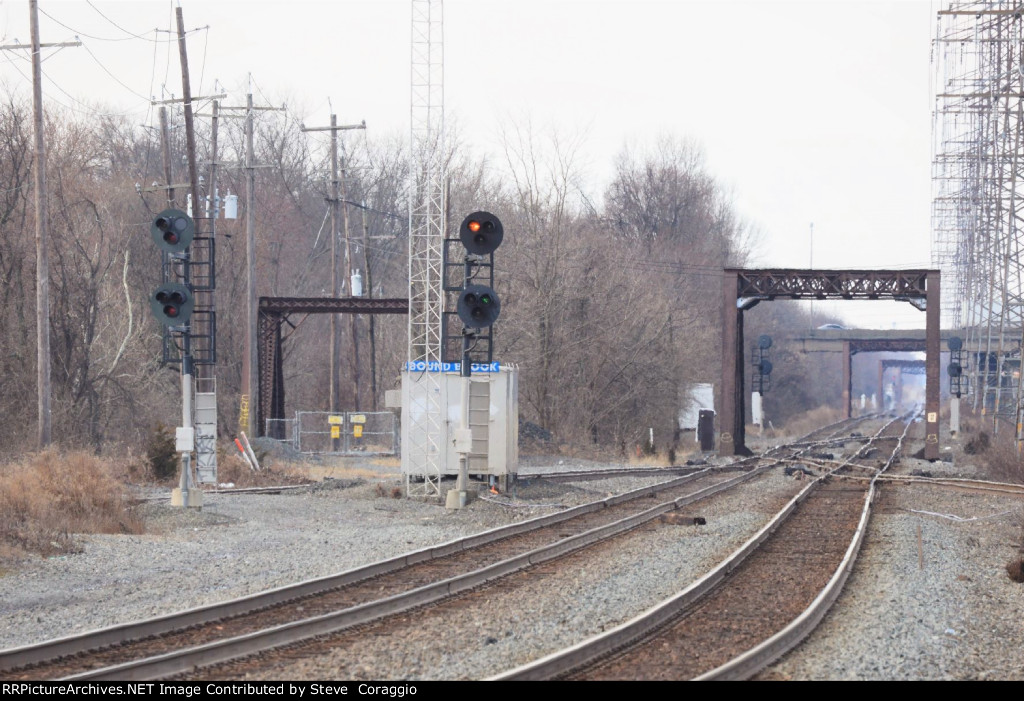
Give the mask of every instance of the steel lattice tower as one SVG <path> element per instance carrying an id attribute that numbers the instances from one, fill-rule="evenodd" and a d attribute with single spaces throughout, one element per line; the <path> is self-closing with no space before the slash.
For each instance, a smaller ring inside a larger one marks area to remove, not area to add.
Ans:
<path id="1" fill-rule="evenodd" d="M 943 307 L 944 327 L 962 329 L 968 352 L 967 373 L 974 410 L 992 416 L 997 431 L 1000 418 L 1014 422 L 1018 441 L 1022 440 L 1020 365 L 1022 333 L 1024 326 L 1024 258 L 1022 254 L 1022 226 L 1024 214 L 1024 153 L 1024 2 L 1007 0 L 978 0 L 952 3 L 938 12 L 932 60 L 937 74 L 933 134 L 933 262 L 942 272 L 946 294 Z"/>
<path id="2" fill-rule="evenodd" d="M 443 60 L 443 0 L 412 0 L 412 22 L 409 229 L 409 278 L 408 367 L 411 375 L 416 367 L 428 368 L 441 362 L 443 306 L 443 241 L 445 234 L 445 192 Z M 409 414 L 415 425 L 410 432 L 410 445 L 403 446 L 403 454 L 411 468 L 406 470 L 407 493 L 411 496 L 440 496 L 441 464 L 440 452 L 445 416 L 441 404 L 440 373 L 426 370 L 417 377 L 425 391 L 417 396 Z M 410 479 L 410 472 L 424 475 L 422 483 Z"/>

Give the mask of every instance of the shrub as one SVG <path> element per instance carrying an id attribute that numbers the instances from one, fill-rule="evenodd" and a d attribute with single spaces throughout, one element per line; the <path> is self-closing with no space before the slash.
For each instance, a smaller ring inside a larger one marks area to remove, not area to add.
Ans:
<path id="1" fill-rule="evenodd" d="M 123 493 L 123 486 L 113 477 L 111 468 L 104 459 L 85 452 L 62 454 L 53 449 L 29 456 L 20 463 L 5 465 L 0 469 L 0 545 L 6 553 L 33 552 L 45 555 L 75 550 L 73 535 L 79 533 L 142 533 L 142 522 L 134 513 Z"/>
<path id="2" fill-rule="evenodd" d="M 1020 583 L 1024 583 L 1024 558 L 1016 558 L 1008 563 L 1006 567 L 1007 572 L 1011 580 Z"/>
<path id="3" fill-rule="evenodd" d="M 146 459 L 155 478 L 160 481 L 170 480 L 179 474 L 179 461 L 178 454 L 175 449 L 175 437 L 173 429 L 162 424 L 157 424 L 148 436 L 145 447 Z"/>
<path id="4" fill-rule="evenodd" d="M 982 454 L 986 452 L 990 445 L 990 440 L 989 436 L 986 432 L 982 431 L 970 439 L 964 446 L 964 453 L 970 455 Z"/>
<path id="5" fill-rule="evenodd" d="M 1009 431 L 1003 431 L 991 439 L 983 432 L 977 435 L 977 444 L 980 448 L 976 453 L 968 453 L 967 449 L 975 440 L 969 441 L 964 450 L 965 453 L 977 455 L 976 461 L 981 464 L 990 478 L 999 481 L 1017 483 L 1024 483 L 1024 464 L 1013 434 Z"/>

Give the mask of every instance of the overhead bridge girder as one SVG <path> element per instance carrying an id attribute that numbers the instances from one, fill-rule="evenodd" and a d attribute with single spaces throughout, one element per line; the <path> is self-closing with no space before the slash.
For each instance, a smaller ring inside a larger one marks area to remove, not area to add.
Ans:
<path id="1" fill-rule="evenodd" d="M 749 454 L 745 441 L 745 416 L 743 312 L 760 302 L 781 298 L 799 300 L 859 300 L 884 299 L 909 302 L 926 313 L 925 351 L 926 355 L 926 432 L 925 459 L 936 460 L 939 456 L 938 436 L 940 328 L 940 274 L 938 270 L 853 270 L 767 269 L 761 270 L 728 268 L 723 271 L 722 375 L 720 402 L 719 452 L 723 455 Z M 849 363 L 851 343 L 844 340 L 844 356 Z M 844 387 L 844 397 L 849 403 L 848 379 Z M 849 368 L 844 366 L 844 376 L 849 377 Z"/>
<path id="2" fill-rule="evenodd" d="M 258 308 L 258 356 L 257 435 L 264 435 L 266 428 L 266 419 L 284 419 L 284 383 L 281 327 L 289 314 L 308 314 L 319 313 L 340 314 L 344 313 L 367 314 L 408 314 L 408 299 L 351 297 L 339 298 L 323 297 L 313 298 L 260 297 Z"/>
<path id="3" fill-rule="evenodd" d="M 727 273 L 733 272 L 737 278 L 737 294 L 739 298 L 761 298 L 771 300 L 781 296 L 791 299 L 894 299 L 908 301 L 915 299 L 925 300 L 927 295 L 926 282 L 928 271 L 922 270 L 894 271 L 765 270 L 750 270 L 728 269 Z"/>

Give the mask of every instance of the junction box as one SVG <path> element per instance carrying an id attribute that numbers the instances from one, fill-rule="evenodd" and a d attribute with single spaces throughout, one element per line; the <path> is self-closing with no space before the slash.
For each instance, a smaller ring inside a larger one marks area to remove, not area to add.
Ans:
<path id="1" fill-rule="evenodd" d="M 458 371 L 432 373 L 439 382 L 428 381 L 426 371 L 402 371 L 402 401 L 401 426 L 403 475 L 413 476 L 430 475 L 426 457 L 408 449 L 418 439 L 421 443 L 426 427 L 421 419 L 427 405 L 427 393 L 439 386 L 441 407 L 444 417 L 438 458 L 442 476 L 457 476 L 459 472 L 459 444 L 470 443 L 468 474 L 497 478 L 499 488 L 503 491 L 514 482 L 518 469 L 518 368 L 503 366 L 498 371 L 473 373 L 470 380 L 469 435 L 461 435 L 461 377 Z"/>

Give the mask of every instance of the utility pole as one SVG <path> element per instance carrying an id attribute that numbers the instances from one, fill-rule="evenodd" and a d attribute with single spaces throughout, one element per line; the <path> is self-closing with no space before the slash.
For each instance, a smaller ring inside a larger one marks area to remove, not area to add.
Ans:
<path id="1" fill-rule="evenodd" d="M 245 345 L 242 362 L 239 428 L 249 435 L 257 435 L 259 431 L 254 422 L 258 412 L 256 390 L 258 382 L 257 373 L 257 346 L 254 340 L 257 334 L 258 312 L 255 285 L 255 236 L 254 217 L 255 173 L 256 169 L 254 147 L 254 116 L 256 111 L 284 111 L 286 107 L 254 107 L 251 89 L 247 93 L 245 106 L 222 106 L 220 110 L 229 111 L 244 111 L 242 115 L 218 114 L 220 118 L 241 117 L 245 119 L 244 131 L 245 139 L 245 158 L 243 166 L 246 171 L 245 213 L 247 274 L 246 279 L 246 326 Z"/>
<path id="2" fill-rule="evenodd" d="M 38 446 L 43 449 L 52 442 L 51 375 L 49 320 L 48 208 L 45 169 L 44 116 L 42 98 L 41 48 L 82 46 L 80 41 L 45 44 L 40 43 L 38 15 L 38 0 L 30 0 L 30 44 L 14 44 L 0 46 L 0 50 L 29 49 L 31 53 L 33 97 L 35 178 L 36 303 L 37 349 L 37 386 Z"/>
<path id="3" fill-rule="evenodd" d="M 211 235 L 215 235 L 215 228 L 219 210 L 219 202 L 216 185 L 218 148 L 219 106 L 219 100 L 213 100 L 211 127 L 211 153 L 209 181 L 207 187 L 208 196 L 207 215 L 211 221 Z"/>
<path id="4" fill-rule="evenodd" d="M 187 156 L 190 177 L 189 185 L 194 209 L 198 205 L 198 185 L 195 167 L 195 148 L 190 90 L 181 6 L 176 9 L 179 50 L 183 87 L 183 101 L 185 117 Z M 193 378 L 192 331 L 182 334 L 181 362 L 180 371 L 182 394 L 182 426 L 188 435 L 194 436 L 194 420 L 192 400 L 194 391 Z M 182 506 L 197 508 L 202 506 L 202 492 L 195 488 L 196 482 L 191 459 L 192 444 L 185 447 L 177 446 L 181 451 L 181 467 L 178 497 Z M 187 287 L 191 284 L 190 261 L 186 258 L 194 255 L 186 250 L 183 264 L 185 272 L 184 283 Z M 173 495 L 171 503 L 176 503 Z"/>
<path id="5" fill-rule="evenodd" d="M 245 122 L 246 153 L 245 158 L 246 180 L 246 260 L 247 264 L 246 285 L 246 340 L 243 361 L 243 382 L 242 402 L 250 407 L 258 382 L 257 375 L 257 345 L 253 342 L 257 332 L 258 324 L 255 285 L 255 237 L 253 224 L 255 183 L 254 156 L 254 125 L 253 96 L 250 88 L 247 95 Z M 250 411 L 245 429 L 251 436 L 254 412 Z"/>
<path id="6" fill-rule="evenodd" d="M 36 279 L 37 371 L 38 445 L 42 449 L 52 442 L 50 338 L 49 334 L 49 323 L 48 216 L 45 167 L 44 119 L 42 97 L 41 51 L 38 18 L 38 0 L 30 0 L 31 26 L 34 126 L 35 134 L 35 190 L 36 246 Z"/>
<path id="7" fill-rule="evenodd" d="M 344 279 L 348 285 L 349 295 L 353 297 L 355 292 L 352 283 L 352 244 L 349 227 L 349 216 L 347 202 L 347 195 L 344 178 L 341 180 L 341 197 L 344 239 L 345 243 L 345 270 Z M 350 365 L 353 384 L 354 408 L 357 412 L 360 408 L 359 398 L 360 382 L 359 360 L 360 360 L 358 337 L 358 314 L 350 314 L 350 331 L 353 349 L 352 361 Z M 342 169 L 344 173 L 344 163 Z"/>
<path id="8" fill-rule="evenodd" d="M 366 204 L 364 200 L 361 204 L 363 239 L 363 248 L 362 253 L 364 277 L 364 284 L 367 297 L 372 297 L 373 293 L 372 278 L 368 261 L 369 235 Z M 375 315 L 370 314 L 368 322 L 369 326 L 370 360 L 371 404 L 371 411 L 377 412 L 376 352 L 375 333 Z"/>
<path id="9" fill-rule="evenodd" d="M 344 198 L 344 179 L 339 173 L 338 160 L 338 131 L 366 128 L 365 120 L 357 125 L 337 125 L 337 115 L 331 114 L 330 127 L 302 127 L 302 132 L 329 131 L 331 135 L 331 165 L 332 173 L 330 202 L 331 206 L 332 296 L 336 298 L 342 297 L 343 277 L 350 278 L 350 246 L 348 225 L 347 206 L 343 212 L 344 219 L 345 253 L 346 266 L 344 277 L 341 270 L 341 250 L 338 239 L 338 212 Z M 341 320 L 339 315 L 331 314 L 330 321 L 331 348 L 330 355 L 330 411 L 335 412 L 340 409 L 340 367 L 341 345 Z M 358 355 L 353 360 L 353 364 L 358 364 Z"/>
<path id="10" fill-rule="evenodd" d="M 160 105 L 159 116 L 161 140 L 161 150 L 164 168 L 167 203 L 167 208 L 174 208 L 174 204 L 175 194 L 173 184 L 172 164 L 170 152 L 170 141 L 167 109 L 165 105 Z"/>
<path id="11" fill-rule="evenodd" d="M 159 106 L 159 126 L 161 145 L 161 156 L 163 161 L 165 185 L 142 188 L 142 192 L 151 192 L 161 190 L 165 192 L 167 207 L 172 208 L 184 209 L 184 207 L 176 207 L 176 189 L 180 187 L 188 189 L 192 186 L 187 183 L 173 183 L 173 155 L 170 135 L 171 129 L 167 109 L 168 104 L 182 103 L 185 98 L 170 98 L 172 99 L 152 100 L 150 104 L 154 106 Z M 224 93 L 210 96 L 192 96 L 190 100 L 193 104 L 202 100 L 215 100 L 226 96 Z"/>
<path id="12" fill-rule="evenodd" d="M 192 196 L 194 211 L 199 213 L 199 191 L 196 161 L 196 150 L 192 102 L 182 10 L 180 4 L 175 10 L 177 23 L 179 52 L 182 75 L 184 116 L 185 123 L 188 165 L 189 169 L 190 189 Z"/>

